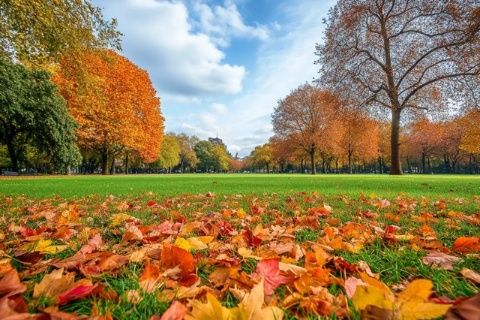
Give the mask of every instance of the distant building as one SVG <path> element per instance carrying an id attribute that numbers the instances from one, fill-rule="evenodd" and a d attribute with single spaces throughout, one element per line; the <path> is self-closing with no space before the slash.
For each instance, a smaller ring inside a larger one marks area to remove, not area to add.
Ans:
<path id="1" fill-rule="evenodd" d="M 223 140 L 217 137 L 215 138 L 210 137 L 209 136 L 208 141 L 215 145 L 218 145 L 224 147 L 226 150 L 226 146 L 223 141 Z"/>

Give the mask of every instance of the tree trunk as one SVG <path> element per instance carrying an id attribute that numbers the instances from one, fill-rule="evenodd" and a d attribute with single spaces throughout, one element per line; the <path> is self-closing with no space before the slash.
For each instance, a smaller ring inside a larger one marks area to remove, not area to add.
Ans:
<path id="1" fill-rule="evenodd" d="M 314 175 L 316 174 L 315 156 L 315 149 L 313 146 L 310 151 L 310 155 L 311 169 L 311 174 Z"/>
<path id="2" fill-rule="evenodd" d="M 112 156 L 110 170 L 110 174 L 113 175 L 115 174 L 115 157 L 112 153 Z"/>
<path id="3" fill-rule="evenodd" d="M 267 174 L 270 173 L 270 166 L 268 162 L 266 165 Z"/>
<path id="4" fill-rule="evenodd" d="M 426 172 L 426 155 L 424 151 L 422 151 L 422 173 L 425 174 Z"/>
<path id="5" fill-rule="evenodd" d="M 7 141 L 6 142 L 9 155 L 11 161 L 12 169 L 14 172 L 18 172 L 19 167 L 18 166 L 18 156 L 13 139 L 14 138 L 7 137 Z"/>
<path id="6" fill-rule="evenodd" d="M 392 160 L 390 174 L 393 175 L 402 175 L 401 163 L 400 158 L 400 117 L 401 111 L 394 108 L 392 111 L 391 137 L 391 162 Z"/>
<path id="7" fill-rule="evenodd" d="M 124 169 L 126 176 L 128 173 L 129 157 L 129 153 L 127 152 L 125 156 L 125 165 Z"/>
<path id="8" fill-rule="evenodd" d="M 352 171 L 352 160 L 351 162 L 352 155 L 350 151 L 348 153 L 348 166 L 349 174 L 350 174 L 354 173 Z"/>
<path id="9" fill-rule="evenodd" d="M 102 175 L 106 175 L 107 174 L 108 166 L 108 151 L 105 149 L 103 149 L 101 155 L 101 161 L 102 167 L 101 165 L 102 171 Z"/>

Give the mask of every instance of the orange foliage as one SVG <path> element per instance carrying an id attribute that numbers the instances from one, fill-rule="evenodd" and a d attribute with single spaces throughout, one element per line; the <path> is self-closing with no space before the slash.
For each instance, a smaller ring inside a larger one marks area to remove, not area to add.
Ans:
<path id="1" fill-rule="evenodd" d="M 163 118 L 160 111 L 160 102 L 150 80 L 147 72 L 141 69 L 125 58 L 110 50 L 84 52 L 74 56 L 79 58 L 75 61 L 66 56 L 62 58 L 53 79 L 58 86 L 61 94 L 67 101 L 69 113 L 75 118 L 79 125 L 77 132 L 80 146 L 84 148 L 98 150 L 105 154 L 109 154 L 124 150 L 136 151 L 145 162 L 153 162 L 157 157 L 163 135 Z"/>

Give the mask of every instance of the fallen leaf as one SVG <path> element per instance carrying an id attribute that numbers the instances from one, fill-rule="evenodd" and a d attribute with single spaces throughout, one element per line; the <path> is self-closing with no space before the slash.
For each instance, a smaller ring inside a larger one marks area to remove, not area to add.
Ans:
<path id="1" fill-rule="evenodd" d="M 7 297 L 21 293 L 25 292 L 27 288 L 25 284 L 21 283 L 18 273 L 16 269 L 12 269 L 7 271 L 0 280 L 0 297 Z"/>
<path id="2" fill-rule="evenodd" d="M 464 253 L 473 253 L 480 252 L 480 237 L 461 237 L 456 239 L 453 245 L 453 250 L 457 252 Z"/>
<path id="3" fill-rule="evenodd" d="M 284 276 L 280 274 L 279 265 L 279 259 L 266 259 L 261 261 L 257 265 L 255 273 L 251 275 L 255 277 L 263 278 L 265 282 L 264 285 L 266 295 L 272 295 L 275 289 L 282 284 L 286 284 L 291 282 L 291 278 Z"/>
<path id="4" fill-rule="evenodd" d="M 480 313 L 480 292 L 474 296 L 459 303 L 451 307 L 445 315 L 445 320 L 478 320 Z"/>
<path id="5" fill-rule="evenodd" d="M 463 268 L 460 272 L 465 278 L 470 280 L 478 285 L 479 283 L 480 285 L 480 274 L 476 272 L 473 270 L 467 268 Z"/>
<path id="6" fill-rule="evenodd" d="M 188 310 L 183 304 L 177 301 L 174 301 L 161 317 L 160 320 L 182 320 L 185 316 L 187 314 Z"/>
<path id="7" fill-rule="evenodd" d="M 51 298 L 55 300 L 62 293 L 66 291 L 71 288 L 75 281 L 75 273 L 72 272 L 64 274 L 64 269 L 62 268 L 52 271 L 51 273 L 44 276 L 40 283 L 39 283 L 34 286 L 33 297 L 36 298 L 43 296 Z"/>
<path id="8" fill-rule="evenodd" d="M 238 319 L 251 320 L 279 320 L 283 319 L 284 313 L 280 308 L 273 306 L 263 307 L 265 298 L 264 293 L 264 280 L 262 279 L 258 284 L 253 287 L 250 293 L 246 294 L 244 298 L 238 307 L 238 311 L 239 315 Z"/>
<path id="9" fill-rule="evenodd" d="M 207 302 L 203 304 L 200 300 L 195 300 L 191 303 L 192 307 L 190 314 L 186 315 L 185 318 L 187 320 L 237 320 L 238 308 L 234 308 L 230 309 L 223 307 L 219 301 L 211 294 L 207 292 Z"/>
<path id="10" fill-rule="evenodd" d="M 434 267 L 440 268 L 446 270 L 452 270 L 453 268 L 453 264 L 457 263 L 461 261 L 461 259 L 457 257 L 440 252 L 434 251 L 436 252 L 431 252 L 426 256 L 422 258 L 422 262 L 427 265 Z"/>

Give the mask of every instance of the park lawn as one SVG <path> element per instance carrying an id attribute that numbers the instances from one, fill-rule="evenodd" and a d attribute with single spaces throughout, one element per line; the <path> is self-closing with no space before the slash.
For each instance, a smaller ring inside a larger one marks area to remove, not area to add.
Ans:
<path id="1" fill-rule="evenodd" d="M 318 301 L 318 290 L 303 292 L 301 300 L 284 306 L 283 301 L 291 301 L 301 286 L 292 282 L 278 286 L 268 301 L 284 310 L 286 319 L 338 319 L 344 317 L 360 319 L 360 312 L 355 310 L 352 300 L 345 298 L 344 279 L 360 277 L 366 263 L 396 295 L 415 279 L 427 279 L 433 283 L 433 297 L 456 300 L 479 294 L 479 284 L 462 276 L 461 271 L 465 269 L 480 273 L 478 237 L 480 233 L 480 179 L 472 176 L 411 176 L 337 175 L 200 175 L 122 176 L 107 177 L 89 176 L 22 178 L 1 178 L 0 183 L 0 236 L 2 240 L 0 270 L 8 263 L 19 273 L 22 284 L 27 285 L 23 296 L 31 313 L 48 312 L 53 309 L 80 315 L 109 314 L 116 319 L 148 319 L 154 315 L 161 315 L 176 299 L 192 310 L 188 301 L 196 298 L 204 303 L 206 291 L 214 293 L 224 307 L 232 308 L 240 304 L 240 299 L 225 284 L 235 285 L 241 292 L 248 293 L 257 279 L 259 265 L 268 258 L 277 257 L 288 263 L 308 268 L 308 259 L 297 256 L 298 252 L 318 252 L 319 248 L 329 255 L 323 263 L 328 276 L 321 281 L 322 299 L 330 302 L 325 305 Z M 34 289 L 48 274 L 62 266 L 68 266 L 78 279 L 86 279 L 102 290 L 61 303 L 53 297 L 33 295 Z M 189 254 L 171 258 L 181 265 L 185 260 L 194 259 L 192 273 L 200 281 L 189 297 L 180 297 L 178 291 L 180 279 L 163 275 L 167 264 L 158 252 L 158 246 L 165 250 L 166 242 L 190 250 Z M 442 251 L 460 259 L 448 270 L 425 264 L 422 259 L 433 251 Z M 183 240 L 205 235 L 214 237 L 205 249 L 188 248 Z M 150 279 L 156 268 L 160 268 L 158 286 L 147 286 L 141 279 Z M 463 237 L 477 240 L 477 246 L 457 247 L 454 243 Z M 218 281 L 226 267 L 236 271 L 225 281 Z M 274 250 L 280 244 L 296 249 L 280 253 Z M 93 251 L 88 258 L 77 254 L 86 248 Z M 238 248 L 248 248 L 252 257 L 240 253 Z M 94 240 L 97 234 L 102 240 L 101 246 Z M 46 249 L 43 240 L 52 241 Z M 248 235 L 252 231 L 257 238 Z M 239 274 L 244 281 L 238 281 Z"/>
<path id="2" fill-rule="evenodd" d="M 100 176 L 94 175 L 80 176 L 11 177 L 0 177 L 0 194 L 11 195 L 25 195 L 29 197 L 42 198 L 57 195 L 63 198 L 81 197 L 94 194 L 123 196 L 130 195 L 138 195 L 149 191 L 162 196 L 180 195 L 186 193 L 193 194 L 211 192 L 218 194 L 252 194 L 275 193 L 286 194 L 297 192 L 317 192 L 324 195 L 334 195 L 343 194 L 347 195 L 372 194 L 391 197 L 402 194 L 418 197 L 425 196 L 439 198 L 471 197 L 480 194 L 480 177 L 468 175 L 408 175 L 400 176 L 378 175 L 334 175 L 266 174 L 174 174 L 170 175 L 136 175 Z"/>

